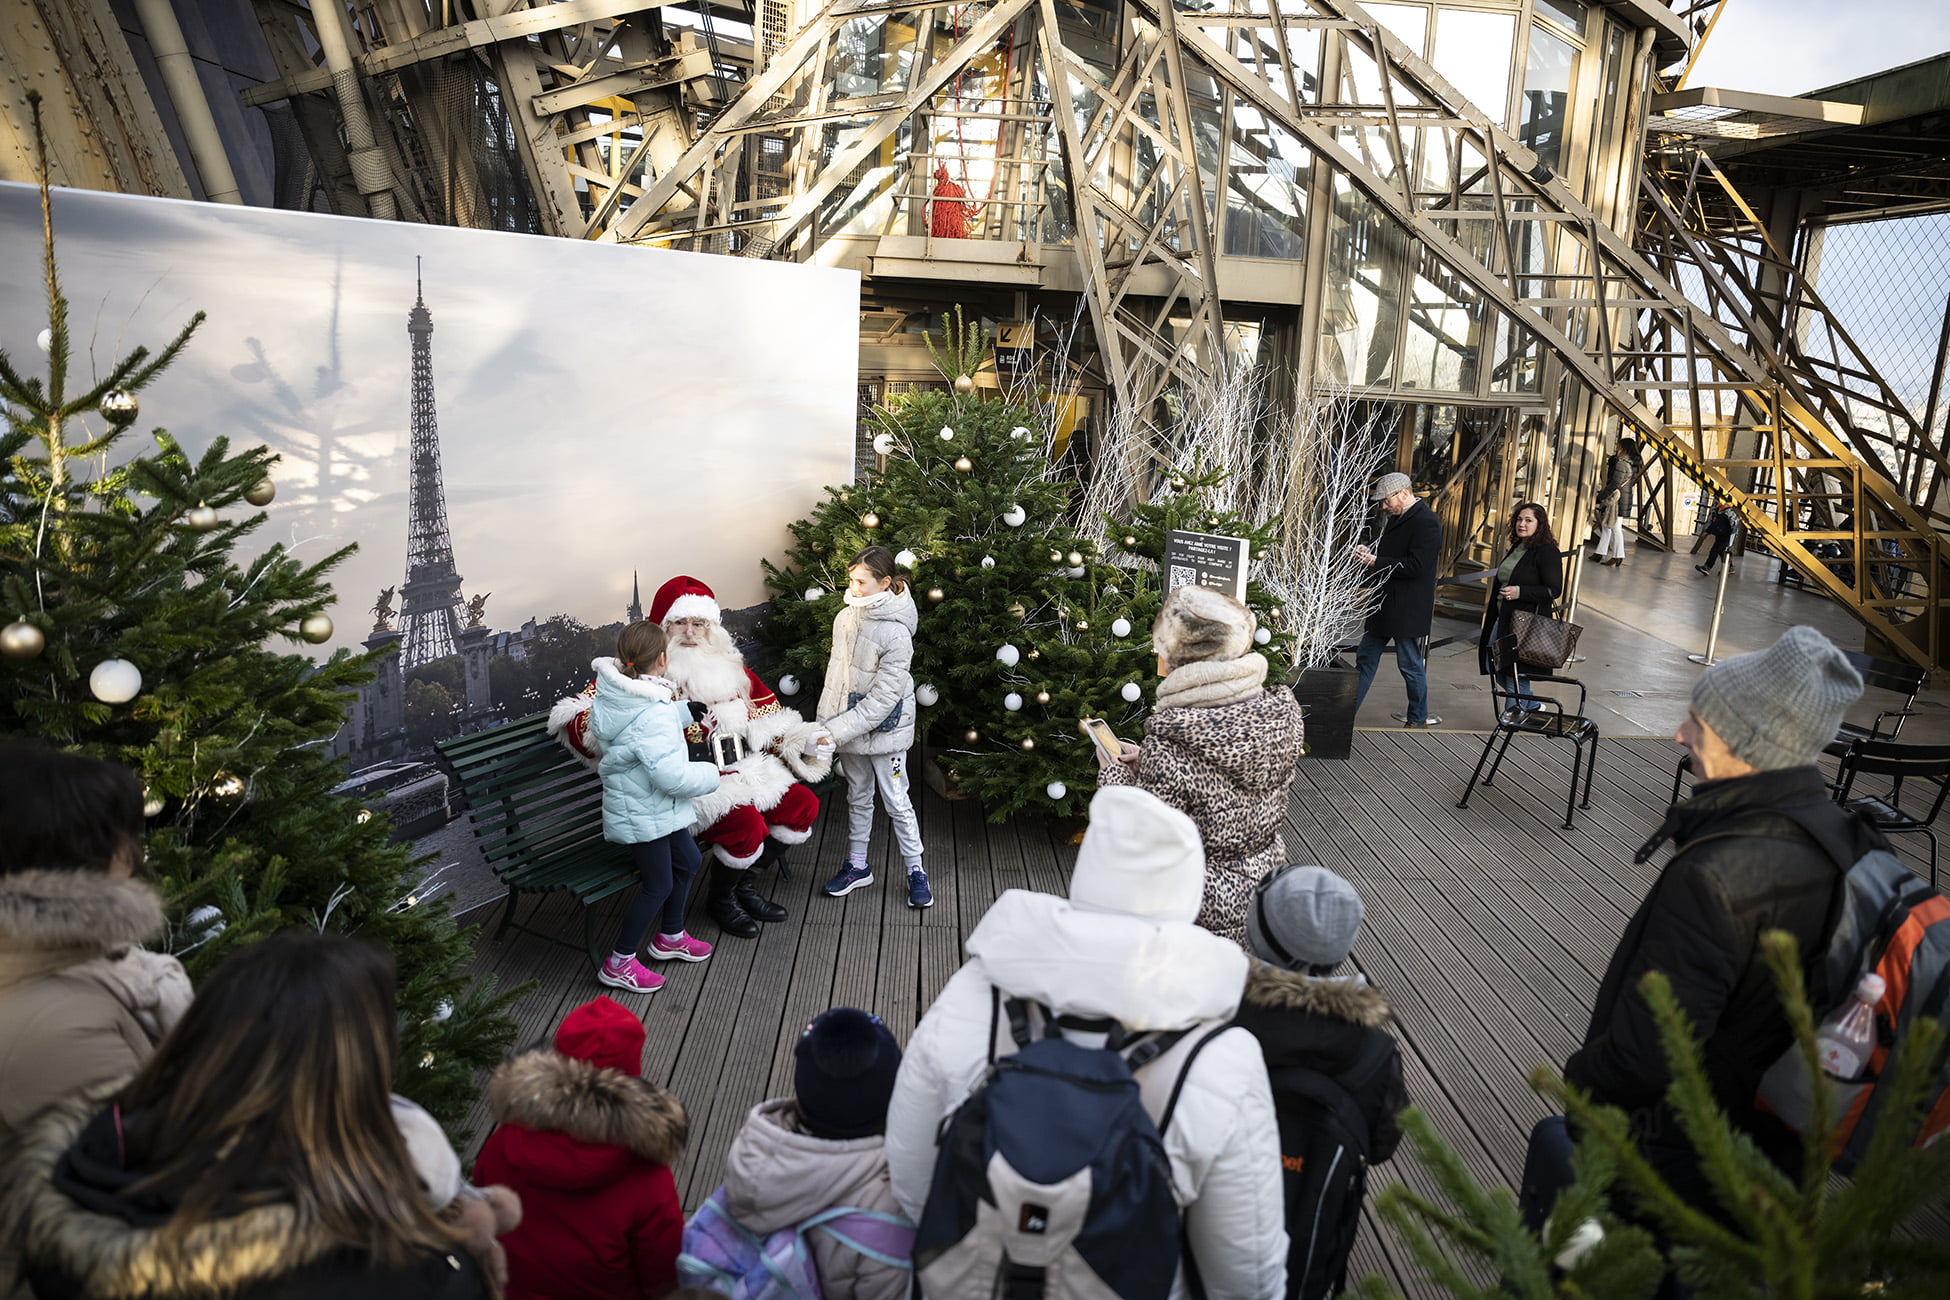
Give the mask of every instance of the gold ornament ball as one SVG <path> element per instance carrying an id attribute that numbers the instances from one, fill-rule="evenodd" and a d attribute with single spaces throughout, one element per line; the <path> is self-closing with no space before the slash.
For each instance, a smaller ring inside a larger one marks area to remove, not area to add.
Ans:
<path id="1" fill-rule="evenodd" d="M 975 384 L 973 378 L 966 374 L 960 374 L 953 380 L 956 393 L 965 395 L 973 391 Z"/>
<path id="2" fill-rule="evenodd" d="M 964 741 L 969 744 L 973 744 L 980 740 L 980 736 L 978 731 L 971 728 L 964 733 Z"/>
<path id="3" fill-rule="evenodd" d="M 839 501 L 842 503 L 850 503 L 850 493 L 846 491 L 839 492 Z"/>
<path id="4" fill-rule="evenodd" d="M 1185 488 L 1186 482 L 1183 478 L 1177 477 L 1173 477 L 1170 481 L 1171 487 L 1175 490 L 1181 490 Z"/>
<path id="5" fill-rule="evenodd" d="M 1025 737 L 1020 743 L 1022 749 L 1029 752 L 1035 748 L 1035 743 L 1033 738 Z"/>
<path id="6" fill-rule="evenodd" d="M 870 512 L 862 516 L 861 521 L 863 526 L 869 529 L 877 529 L 881 522 L 879 516 L 875 513 Z"/>
<path id="7" fill-rule="evenodd" d="M 331 619 L 323 613 L 315 613 L 302 620 L 299 626 L 300 634 L 304 640 L 312 644 L 322 644 L 330 639 L 334 631 L 334 626 Z"/>
<path id="8" fill-rule="evenodd" d="M 260 480 L 245 492 L 245 500 L 254 507 L 262 507 L 270 504 L 275 497 L 276 487 L 272 480 L 267 477 Z"/>
<path id="9" fill-rule="evenodd" d="M 955 469 L 961 472 L 966 473 L 971 472 L 973 468 L 972 460 L 966 456 L 958 457 L 954 464 Z"/>
<path id="10" fill-rule="evenodd" d="M 145 818 L 152 819 L 160 815 L 165 810 L 165 802 L 160 796 L 156 795 L 145 789 L 145 800 L 143 808 L 143 814 Z"/>
<path id="11" fill-rule="evenodd" d="M 1074 567 L 1082 564 L 1084 559 L 1081 553 L 1074 551 L 1070 551 L 1066 558 L 1069 565 Z"/>
<path id="12" fill-rule="evenodd" d="M 1026 609 L 1019 601 L 1010 605 L 1007 611 L 1011 617 L 1019 621 L 1026 617 Z"/>
<path id="13" fill-rule="evenodd" d="M 1061 562 L 1063 556 L 1063 552 L 1052 550 L 1049 557 L 1052 563 Z"/>
<path id="14" fill-rule="evenodd" d="M 197 506 L 187 511 L 184 516 L 185 526 L 195 533 L 206 533 L 216 528 L 219 522 L 217 510 L 200 501 Z"/>
<path id="15" fill-rule="evenodd" d="M 1051 700 L 1051 695 L 1047 690 L 1036 693 L 1035 700 L 1040 704 L 1048 704 Z"/>
<path id="16" fill-rule="evenodd" d="M 10 623 L 4 629 L 0 629 L 0 651 L 9 661 L 24 662 L 37 658 L 44 650 L 46 642 L 45 633 L 37 626 L 22 620 Z"/>
<path id="17" fill-rule="evenodd" d="M 111 427 L 117 430 L 125 429 L 138 418 L 139 404 L 135 395 L 125 390 L 115 389 L 105 394 L 98 405 L 98 412 Z"/>
<path id="18" fill-rule="evenodd" d="M 213 783 L 212 790 L 218 796 L 224 798 L 235 798 L 244 794 L 244 782 L 233 774 L 220 774 Z"/>
<path id="19" fill-rule="evenodd" d="M 1040 650 L 1032 649 L 1028 654 L 1028 659 L 1035 660 L 1040 658 Z"/>
<path id="20" fill-rule="evenodd" d="M 1137 546 L 1137 539 L 1132 535 L 1126 535 L 1123 539 L 1123 543 L 1127 548 Z"/>
<path id="21" fill-rule="evenodd" d="M 928 589 L 927 598 L 932 602 L 939 602 L 945 599 L 945 591 L 938 587 Z"/>

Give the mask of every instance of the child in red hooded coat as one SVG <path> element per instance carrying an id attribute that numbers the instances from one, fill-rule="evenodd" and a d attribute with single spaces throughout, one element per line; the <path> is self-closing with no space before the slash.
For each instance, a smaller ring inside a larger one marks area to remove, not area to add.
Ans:
<path id="1" fill-rule="evenodd" d="M 499 1067 L 489 1083 L 488 1098 L 497 1126 L 485 1142 L 474 1169 L 477 1182 L 508 1185 L 519 1193 L 525 1212 L 519 1228 L 500 1239 L 508 1259 L 507 1300 L 636 1300 L 661 1295 L 675 1285 L 675 1264 L 685 1224 L 670 1167 L 686 1144 L 689 1122 L 677 1097 L 640 1077 L 645 1031 L 637 1016 L 604 995 L 578 1007 L 565 1018 L 554 1037 L 554 1050 L 526 1053 Z"/>

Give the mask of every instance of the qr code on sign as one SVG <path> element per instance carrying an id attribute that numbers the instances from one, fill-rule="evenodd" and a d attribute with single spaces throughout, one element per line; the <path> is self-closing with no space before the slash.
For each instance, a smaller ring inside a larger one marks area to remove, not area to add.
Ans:
<path id="1" fill-rule="evenodd" d="M 1197 581 L 1196 570 L 1192 567 L 1180 565 L 1170 565 L 1167 589 L 1171 589 L 1187 585 L 1195 585 Z"/>

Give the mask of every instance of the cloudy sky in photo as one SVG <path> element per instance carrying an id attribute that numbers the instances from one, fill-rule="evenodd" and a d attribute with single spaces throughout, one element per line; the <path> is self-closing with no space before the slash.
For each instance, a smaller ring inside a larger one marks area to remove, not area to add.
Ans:
<path id="1" fill-rule="evenodd" d="M 691 572 L 716 588 L 728 609 L 764 599 L 759 559 L 782 554 L 786 525 L 817 501 L 820 486 L 850 477 L 856 394 L 858 280 L 854 272 L 526 236 L 60 190 L 54 200 L 57 247 L 80 376 L 96 375 L 137 344 L 159 350 L 198 309 L 209 316 L 180 360 L 143 394 L 141 418 L 126 443 L 143 447 L 158 424 L 199 452 L 214 435 L 268 444 L 283 457 L 262 537 L 315 559 L 350 541 L 361 549 L 337 571 L 336 645 L 353 645 L 370 630 L 374 595 L 403 581 L 407 540 L 410 343 L 406 329 L 419 255 L 433 324 L 432 355 L 447 512 L 465 594 L 490 593 L 487 622 L 498 629 L 563 612 L 597 625 L 623 616 L 634 569 L 648 592 L 672 573 Z M 37 190 L 0 183 L 0 347 L 34 373 L 45 313 Z"/>

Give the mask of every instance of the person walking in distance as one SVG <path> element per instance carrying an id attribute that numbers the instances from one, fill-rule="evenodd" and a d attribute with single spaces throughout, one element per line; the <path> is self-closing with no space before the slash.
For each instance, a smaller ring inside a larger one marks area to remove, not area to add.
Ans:
<path id="1" fill-rule="evenodd" d="M 1356 707 L 1357 713 L 1373 681 L 1383 649 L 1393 641 L 1397 662 L 1407 690 L 1407 710 L 1390 715 L 1408 727 L 1437 726 L 1442 720 L 1428 713 L 1425 641 L 1431 629 L 1442 526 L 1428 505 L 1416 497 L 1409 476 L 1398 472 L 1380 476 L 1372 495 L 1390 517 L 1374 549 L 1362 544 L 1354 548 L 1355 558 L 1372 569 L 1374 585 L 1381 589 L 1381 601 L 1369 616 L 1357 652 L 1359 682 Z"/>
<path id="2" fill-rule="evenodd" d="M 1706 535 L 1712 539 L 1711 548 L 1705 561 L 1694 566 L 1697 572 L 1703 576 L 1710 575 L 1718 564 L 1728 553 L 1738 523 L 1737 512 L 1731 504 L 1723 501 L 1716 501 L 1709 515 L 1705 530 Z"/>
<path id="3" fill-rule="evenodd" d="M 831 653 L 817 713 L 838 752 L 837 761 L 849 785 L 850 844 L 846 864 L 821 887 L 830 896 L 839 897 L 874 881 L 867 861 L 877 788 L 884 802 L 906 874 L 910 908 L 932 907 L 934 898 L 923 864 L 919 825 L 908 792 L 906 755 L 914 740 L 915 699 L 911 669 L 917 613 L 907 582 L 895 575 L 895 560 L 887 548 L 871 545 L 850 561 L 844 606 L 835 618 Z"/>
<path id="4" fill-rule="evenodd" d="M 643 621 L 628 625 L 618 637 L 618 656 L 592 661 L 598 679 L 588 727 L 601 746 L 602 807 L 605 839 L 627 845 L 642 882 L 640 896 L 627 912 L 614 949 L 597 974 L 602 984 L 629 992 L 650 993 L 662 988 L 663 978 L 642 965 L 637 954 L 652 921 L 661 918 L 661 927 L 647 949 L 655 960 L 703 961 L 712 954 L 712 945 L 685 934 L 683 917 L 690 883 L 701 867 L 701 855 L 689 832 L 693 817 L 691 798 L 716 791 L 720 777 L 715 764 L 690 761 L 684 733 L 686 711 L 674 702 L 675 688 L 661 675 L 666 665 L 666 636 L 659 624 Z"/>
<path id="5" fill-rule="evenodd" d="M 1635 502 L 1633 488 L 1643 469 L 1638 441 L 1630 437 L 1621 437 L 1614 452 L 1606 462 L 1604 482 L 1597 497 L 1599 541 L 1599 564 L 1615 567 L 1622 565 L 1625 547 L 1623 519 L 1633 513 Z"/>

